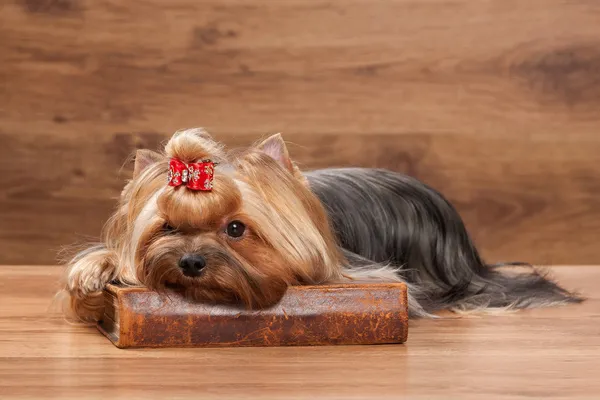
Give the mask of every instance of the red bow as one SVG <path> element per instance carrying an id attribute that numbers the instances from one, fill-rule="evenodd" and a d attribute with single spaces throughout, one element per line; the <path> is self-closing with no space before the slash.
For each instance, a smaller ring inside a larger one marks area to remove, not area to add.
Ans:
<path id="1" fill-rule="evenodd" d="M 209 160 L 204 160 L 200 162 L 187 164 L 176 158 L 172 158 L 169 165 L 168 180 L 168 185 L 175 187 L 183 185 L 192 190 L 211 191 L 213 187 L 214 167 L 214 163 Z"/>

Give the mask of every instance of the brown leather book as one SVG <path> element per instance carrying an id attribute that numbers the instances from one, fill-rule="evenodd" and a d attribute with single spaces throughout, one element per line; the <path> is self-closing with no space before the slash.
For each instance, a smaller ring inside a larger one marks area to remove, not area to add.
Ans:
<path id="1" fill-rule="evenodd" d="M 364 284 L 291 287 L 279 303 L 269 308 L 256 311 L 250 311 L 230 306 L 212 305 L 192 302 L 175 293 L 161 294 L 142 288 L 127 288 L 109 285 L 105 291 L 105 315 L 98 325 L 99 330 L 119 348 L 158 347 L 249 346 L 318 345 L 336 345 L 402 343 L 407 339 L 408 325 L 407 288 L 403 283 L 388 284 Z"/>

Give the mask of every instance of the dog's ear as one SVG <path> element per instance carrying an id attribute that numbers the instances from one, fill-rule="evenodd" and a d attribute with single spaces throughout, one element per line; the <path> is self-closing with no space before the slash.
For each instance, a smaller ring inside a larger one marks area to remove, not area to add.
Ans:
<path id="1" fill-rule="evenodd" d="M 160 161 L 165 157 L 153 151 L 145 149 L 138 149 L 135 154 L 134 167 L 133 178 L 135 178 L 141 174 L 145 169 L 151 165 Z"/>
<path id="2" fill-rule="evenodd" d="M 105 286 L 115 278 L 116 270 L 116 254 L 108 249 L 103 245 L 98 245 L 89 248 L 77 254 L 68 264 L 64 279 L 64 291 L 68 297 L 64 312 L 71 319 L 88 322 L 98 321 L 103 315 L 104 303 L 102 292 Z"/>
<path id="3" fill-rule="evenodd" d="M 284 141 L 280 133 L 278 133 L 271 136 L 265 140 L 261 143 L 257 145 L 257 148 L 278 162 L 282 166 L 287 169 L 291 172 L 293 172 L 293 164 L 289 156 L 289 153 L 286 146 Z"/>
<path id="4" fill-rule="evenodd" d="M 260 150 L 272 158 L 291 173 L 303 183 L 307 184 L 306 179 L 298 167 L 291 159 L 286 145 L 280 133 L 278 133 L 271 136 L 256 146 Z"/>

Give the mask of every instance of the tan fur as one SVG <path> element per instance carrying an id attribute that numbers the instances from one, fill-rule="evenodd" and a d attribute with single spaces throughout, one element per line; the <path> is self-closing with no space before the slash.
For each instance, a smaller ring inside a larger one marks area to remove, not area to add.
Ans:
<path id="1" fill-rule="evenodd" d="M 338 248 L 321 203 L 309 189 L 300 171 L 290 159 L 281 135 L 276 135 L 238 155 L 226 157 L 223 147 L 201 129 L 177 132 L 166 145 L 164 153 L 140 151 L 136 154 L 133 179 L 125 185 L 116 211 L 105 226 L 102 244 L 88 249 L 75 256 L 67 267 L 65 290 L 70 296 L 70 312 L 83 320 L 97 320 L 102 314 L 101 291 L 107 283 L 114 280 L 129 285 L 143 285 L 155 290 L 176 289 L 197 301 L 240 303 L 250 308 L 264 307 L 278 301 L 290 285 L 323 283 L 342 280 L 342 266 L 345 261 Z M 167 186 L 168 161 L 172 156 L 189 163 L 211 158 L 220 164 L 215 168 L 214 189 L 209 192 L 192 191 L 183 186 L 175 187 Z M 189 278 L 181 272 L 178 263 L 183 254 L 203 254 L 207 265 L 200 277 Z M 246 225 L 246 231 L 241 238 L 230 238 L 225 232 L 230 221 L 240 221 Z"/>
<path id="2" fill-rule="evenodd" d="M 70 319 L 80 320 L 88 322 L 96 320 L 101 317 L 103 310 L 103 301 L 101 297 L 101 291 L 107 283 L 114 279 L 116 272 L 116 257 L 115 253 L 107 249 L 102 245 L 97 245 L 89 248 L 76 255 L 71 262 L 65 276 L 65 286 L 64 291 L 69 294 L 67 298 L 68 304 L 64 306 L 66 316 Z"/>
<path id="3" fill-rule="evenodd" d="M 237 161 L 238 178 L 246 184 L 244 191 L 245 207 L 249 215 L 256 220 L 265 221 L 261 226 L 261 233 L 266 241 L 283 254 L 294 267 L 301 282 L 308 283 L 319 283 L 340 277 L 341 257 L 329 226 L 325 212 L 318 200 L 302 182 L 298 181 L 288 169 L 273 158 L 256 150 L 249 152 Z"/>

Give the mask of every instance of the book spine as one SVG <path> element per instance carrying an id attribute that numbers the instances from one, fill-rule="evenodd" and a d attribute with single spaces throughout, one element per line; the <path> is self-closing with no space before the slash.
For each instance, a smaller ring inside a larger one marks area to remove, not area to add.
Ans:
<path id="1" fill-rule="evenodd" d="M 335 290 L 320 289 L 304 290 L 291 290 L 278 305 L 265 310 L 250 311 L 229 307 L 192 303 L 179 296 L 139 291 L 123 291 L 112 297 L 107 297 L 107 325 L 104 329 L 111 340 L 119 347 L 192 347 L 215 346 L 264 346 L 403 343 L 407 338 L 408 322 L 405 288 L 369 288 L 360 287 Z"/>

